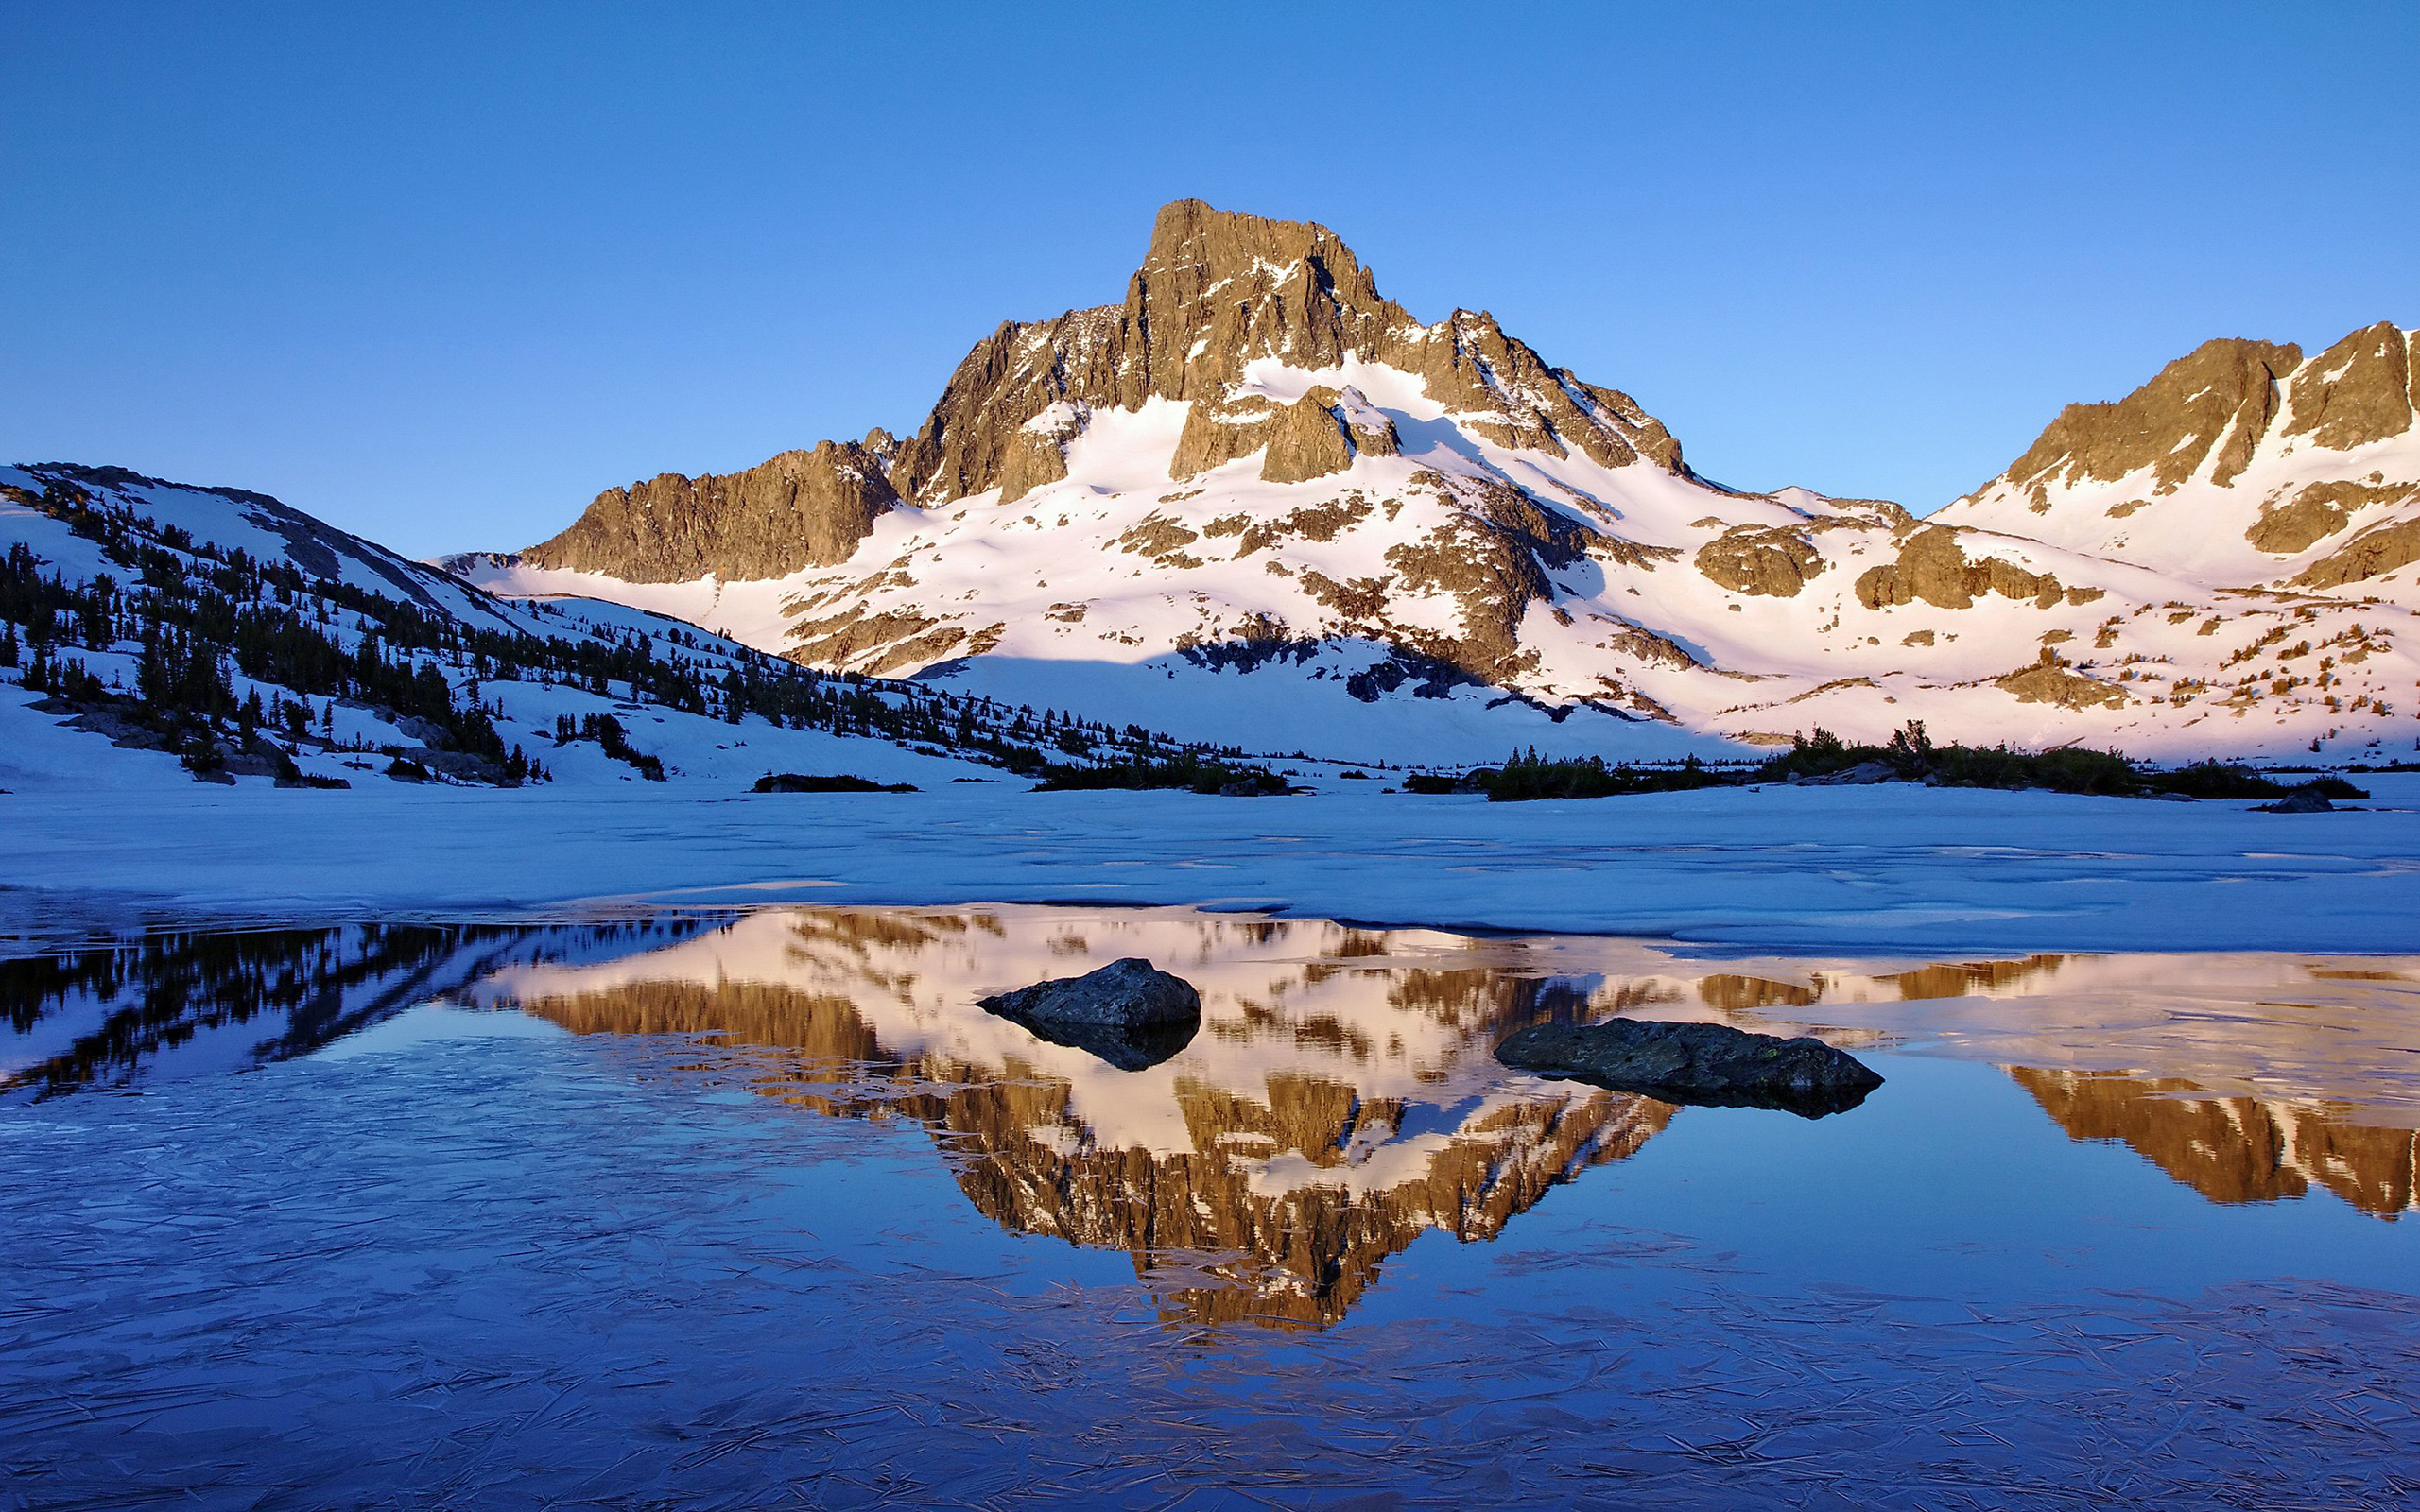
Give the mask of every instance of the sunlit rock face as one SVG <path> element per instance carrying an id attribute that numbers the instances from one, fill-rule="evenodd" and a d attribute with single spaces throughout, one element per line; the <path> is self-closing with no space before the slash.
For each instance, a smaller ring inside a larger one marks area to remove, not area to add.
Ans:
<path id="1" fill-rule="evenodd" d="M 1178 200 L 1160 211 L 1121 301 L 1002 324 L 973 345 L 914 432 L 790 452 L 729 478 L 667 476 L 601 494 L 567 531 L 520 556 L 463 565 L 497 592 L 615 597 L 741 627 L 760 648 L 827 669 L 909 677 L 1259 749 L 1472 762 L 1526 743 L 1642 757 L 1767 743 L 1819 727 L 1876 740 L 1911 716 L 1968 743 L 2087 744 L 2165 755 L 2307 750 L 2311 741 L 2399 744 L 2418 729 L 2411 615 L 2420 595 L 2420 449 L 2411 332 L 2377 324 L 2308 359 L 2293 346 L 2212 341 L 2115 404 L 2070 405 L 2001 477 L 1921 521 L 1901 504 L 1787 488 L 1754 494 L 1700 477 L 1668 430 L 1634 398 L 1559 367 L 1480 311 L 1425 320 L 1380 292 L 1377 275 L 1334 230 Z"/>
<path id="2" fill-rule="evenodd" d="M 2114 403 L 2070 404 L 2002 475 L 1942 511 L 1940 519 L 2169 570 L 2204 586 L 2277 589 L 2414 607 L 2420 603 L 2420 576 L 2403 570 L 2420 558 L 2420 372 L 2411 359 L 2420 334 L 2383 322 L 2360 329 L 2308 358 L 2297 346 L 2229 338 L 2206 342 Z"/>
<path id="3" fill-rule="evenodd" d="M 689 476 L 669 473 L 604 491 L 565 532 L 525 552 L 525 558 L 537 567 L 572 567 L 605 573 L 633 583 L 679 582 L 709 575 L 746 578 L 775 578 L 804 567 L 846 560 L 882 515 L 900 502 L 883 473 L 883 459 L 858 442 L 823 442 L 809 451 L 788 451 L 739 474 Z"/>

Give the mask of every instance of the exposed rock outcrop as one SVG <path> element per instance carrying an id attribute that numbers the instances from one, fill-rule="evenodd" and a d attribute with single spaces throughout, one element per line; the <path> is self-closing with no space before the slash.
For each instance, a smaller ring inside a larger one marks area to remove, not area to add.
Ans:
<path id="1" fill-rule="evenodd" d="M 2420 500 L 2420 485 L 2377 485 L 2340 480 L 2311 484 L 2266 505 L 2245 536 L 2257 549 L 2282 556 L 2296 555 L 2351 525 L 2356 516 L 2365 510 Z"/>
<path id="2" fill-rule="evenodd" d="M 810 451 L 790 451 L 737 474 L 690 476 L 671 473 L 601 493 L 568 529 L 521 554 L 531 565 L 602 574 L 631 582 L 680 582 L 714 575 L 729 580 L 775 579 L 809 566 L 845 561 L 881 516 L 900 503 L 877 458 L 859 443 L 825 441 Z"/>
<path id="3" fill-rule="evenodd" d="M 1010 439 L 1000 469 L 1001 504 L 1013 503 L 1037 488 L 1067 477 L 1066 448 L 1081 432 L 1088 412 L 1080 405 L 1063 403 L 1051 405 L 1021 425 Z"/>
<path id="4" fill-rule="evenodd" d="M 2124 687 L 2100 680 L 2071 670 L 2070 664 L 2046 646 L 2035 663 L 2018 669 L 1995 679 L 1996 685 L 2014 695 L 2019 702 L 2049 704 L 2067 709 L 2098 707 L 2121 708 L 2128 702 Z"/>
<path id="5" fill-rule="evenodd" d="M 1136 1028 L 1199 1021 L 1201 1000 L 1192 985 L 1136 957 L 1128 956 L 1078 977 L 1054 979 L 979 1000 L 985 1010 L 1021 1022 L 1061 1024 L 1109 1025 Z"/>
<path id="6" fill-rule="evenodd" d="M 1824 564 L 1813 542 L 1801 531 L 1774 526 L 1737 525 L 1699 549 L 1694 559 L 1701 574 L 1720 586 L 1745 594 L 1794 597 L 1806 582 L 1822 571 Z"/>
<path id="7" fill-rule="evenodd" d="M 1251 391 L 1223 391 L 1193 402 L 1170 469 L 1172 477 L 1184 481 L 1238 457 L 1265 453 L 1260 477 L 1272 482 L 1305 482 L 1344 472 L 1358 455 L 1398 455 L 1401 444 L 1392 421 L 1352 387 L 1339 390 L 1320 385 L 1291 404 L 1281 404 Z"/>
<path id="8" fill-rule="evenodd" d="M 2031 599 L 2045 609 L 2060 601 L 2064 592 L 2055 576 L 2033 574 L 1994 556 L 1974 562 L 1962 550 L 1958 527 L 1933 524 L 1921 527 L 1903 542 L 1897 561 L 1868 569 L 1857 581 L 1858 597 L 1866 607 L 1877 609 L 1921 601 L 1945 609 L 1971 608 L 1978 596 L 1993 593 L 2014 599 Z"/>
<path id="9" fill-rule="evenodd" d="M 2294 789 L 2285 797 L 2273 802 L 2255 806 L 2254 812 L 2290 814 L 2327 813 L 2335 811 L 2335 805 L 2329 797 L 2315 785 L 2304 785 Z"/>
<path id="10" fill-rule="evenodd" d="M 791 625 L 789 656 L 808 664 L 834 666 L 881 676 L 911 671 L 954 655 L 977 654 L 997 636 L 997 626 L 977 633 L 939 619 L 908 611 L 871 611 L 860 602 L 824 618 L 801 618 Z"/>
<path id="11" fill-rule="evenodd" d="M 1439 325 L 1425 325 L 1378 292 L 1374 276 L 1327 227 L 1217 211 L 1197 199 L 1166 206 L 1123 304 L 1072 312 L 1046 321 L 1003 324 L 962 361 L 924 426 L 901 445 L 890 476 L 902 494 L 929 504 L 978 493 L 1007 481 L 1023 426 L 1057 404 L 1135 410 L 1152 397 L 1208 404 L 1190 418 L 1174 473 L 1183 478 L 1260 449 L 1268 436 L 1221 436 L 1219 425 L 1278 421 L 1280 407 L 1255 396 L 1231 397 L 1253 360 L 1271 356 L 1313 371 L 1368 359 L 1418 374 L 1464 425 L 1503 444 L 1563 455 L 1573 448 L 1611 467 L 1643 459 L 1674 472 L 1685 471 L 1677 441 L 1629 397 L 1549 366 L 1484 314 L 1459 311 Z M 1309 438 L 1315 417 L 1296 418 L 1318 455 L 1335 455 L 1324 440 Z M 1282 462 L 1278 472 L 1289 476 L 1302 463 Z"/>
<path id="12" fill-rule="evenodd" d="M 2339 550 L 2298 574 L 2293 581 L 2299 586 L 2320 589 L 2332 588 L 2384 576 L 2420 559 L 2420 517 L 2381 524 L 2362 532 Z"/>
<path id="13" fill-rule="evenodd" d="M 2279 411 L 2279 383 L 2302 365 L 2302 353 L 2296 345 L 2223 338 L 2207 342 L 2166 366 L 2156 377 L 2118 402 L 2067 405 L 2004 476 L 2032 493 L 2037 508 L 2047 508 L 2048 489 L 2080 481 L 2114 481 L 2151 468 L 2154 493 L 2169 492 L 2209 462 L 2214 481 L 2224 485 L 2239 474 Z"/>
<path id="14" fill-rule="evenodd" d="M 2115 404 L 2069 406 L 2002 476 L 1952 506 L 1939 518 L 2038 539 L 2054 545 L 2170 572 L 2218 590 L 2292 588 L 2324 593 L 2380 576 L 2413 558 L 2396 530 L 2420 514 L 2420 369 L 2412 351 L 2419 335 L 2381 321 L 2351 333 L 2308 359 L 2293 346 L 2238 340 L 2206 343 Z M 2270 576 L 2265 564 L 2214 537 L 2236 536 L 2269 558 L 2296 558 L 2335 541 L 2327 559 Z M 2343 541 L 2367 526 L 2371 540 Z"/>
<path id="15" fill-rule="evenodd" d="M 1385 559 L 1405 588 L 1450 594 L 1459 608 L 1460 637 L 1448 639 L 1407 626 L 1389 637 L 1412 650 L 1486 677 L 1499 679 L 1512 671 L 1520 655 L 1518 628 L 1530 605 L 1550 600 L 1553 592 L 1547 572 L 1581 559 L 1583 529 L 1574 522 L 1542 506 L 1517 489 L 1485 480 L 1426 472 L 1418 481 L 1458 502 L 1457 515 L 1417 542 L 1389 548 Z"/>
<path id="16" fill-rule="evenodd" d="M 2352 333 L 2308 362 L 2294 375 L 2290 389 L 2292 419 L 2287 436 L 2307 436 L 2322 446 L 2342 451 L 2405 433 L 2412 423 L 2415 404 L 2411 352 L 2407 334 L 2392 323 L 2382 322 Z"/>
<path id="17" fill-rule="evenodd" d="M 1265 480 L 1274 482 L 1304 482 L 1343 472 L 1352 465 L 1356 451 L 1347 430 L 1336 410 L 1334 390 L 1315 389 L 1302 400 L 1281 409 L 1269 434 L 1261 474 Z"/>

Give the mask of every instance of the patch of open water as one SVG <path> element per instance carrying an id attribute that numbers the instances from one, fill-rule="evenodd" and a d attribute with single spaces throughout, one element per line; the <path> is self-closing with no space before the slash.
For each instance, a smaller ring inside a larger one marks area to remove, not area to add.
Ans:
<path id="1" fill-rule="evenodd" d="M 1631 939 L 1461 935 L 1168 909 L 783 907 L 636 921 L 176 933 L 0 963 L 0 1507 L 582 1506 L 1431 1504 L 2393 1507 L 2420 1495 L 2419 960 L 2239 954 L 1940 961 L 1707 954 Z M 1829 1118 L 1674 1105 L 1506 1071 L 1493 1046 L 1530 1022 L 1620 1013 L 1823 1034 L 1889 1078 L 1862 1107 Z M 1132 1072 L 982 1012 L 979 995 L 1140 954 L 1201 987 L 1204 1023 L 1172 1057 Z"/>

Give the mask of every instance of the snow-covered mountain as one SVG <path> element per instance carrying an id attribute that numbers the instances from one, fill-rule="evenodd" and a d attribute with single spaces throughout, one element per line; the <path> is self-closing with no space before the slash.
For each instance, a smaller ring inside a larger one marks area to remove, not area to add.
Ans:
<path id="1" fill-rule="evenodd" d="M 368 777 L 504 785 L 702 780 L 739 787 L 777 771 L 924 784 L 1187 754 L 1147 730 L 1116 730 L 927 688 L 819 673 L 648 611 L 596 599 L 507 603 L 259 493 L 170 484 L 116 469 L 53 465 L 0 469 L 0 791 L 62 785 L 78 789 L 262 777 L 287 786 L 342 786 Z"/>
<path id="2" fill-rule="evenodd" d="M 1671 434 L 1630 397 L 1556 368 L 1481 312 L 1424 323 L 1392 301 L 1333 232 L 1179 202 L 1164 209 L 1123 302 L 1001 327 L 971 351 L 913 436 L 822 443 L 731 476 L 664 476 L 601 494 L 568 530 L 520 554 L 451 558 L 446 565 L 502 595 L 604 597 L 697 622 L 811 666 L 898 676 L 1268 750 L 1450 761 L 1495 757 L 1514 745 L 1644 756 L 1776 741 L 1818 726 L 1874 739 L 1913 715 L 1963 741 L 2103 745 L 2156 755 L 2409 746 L 2420 691 L 2399 568 L 2414 552 L 2410 336 L 2379 326 L 2303 365 L 2289 348 L 2207 347 L 2121 404 L 2068 411 L 2007 478 L 1929 521 L 1883 501 L 1735 492 L 1694 474 Z"/>
<path id="3" fill-rule="evenodd" d="M 2266 588 L 2419 606 L 2420 519 L 2420 368 L 2415 362 L 2415 334 L 2383 322 L 2353 333 L 2308 360 L 2296 346 L 2231 339 L 2206 342 L 2118 403 L 2070 405 L 2003 475 L 1941 512 L 1945 522 L 2040 539 L 2073 550 L 2149 563 L 2211 590 Z"/>

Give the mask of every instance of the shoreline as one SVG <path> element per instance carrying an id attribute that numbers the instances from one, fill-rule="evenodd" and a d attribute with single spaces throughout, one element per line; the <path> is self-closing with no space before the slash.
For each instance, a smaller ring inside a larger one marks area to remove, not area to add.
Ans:
<path id="1" fill-rule="evenodd" d="M 2420 948 L 2420 777 L 2371 777 L 2372 807 L 2327 816 L 2256 815 L 2247 802 L 2157 803 L 2039 793 L 1910 787 L 1729 789 L 1515 804 L 1333 789 L 1291 799 L 1232 799 L 1163 793 L 1046 794 L 962 788 L 914 795 L 695 796 L 660 789 L 485 792 L 393 786 L 317 795 L 249 787 L 19 793 L 0 798 L 0 923 L 167 921 L 588 917 L 785 902 L 942 907 L 980 902 L 1191 907 L 1464 933 L 1620 936 L 1703 950 L 1914 953 L 2287 951 L 2322 954 L 2403 954 Z"/>

